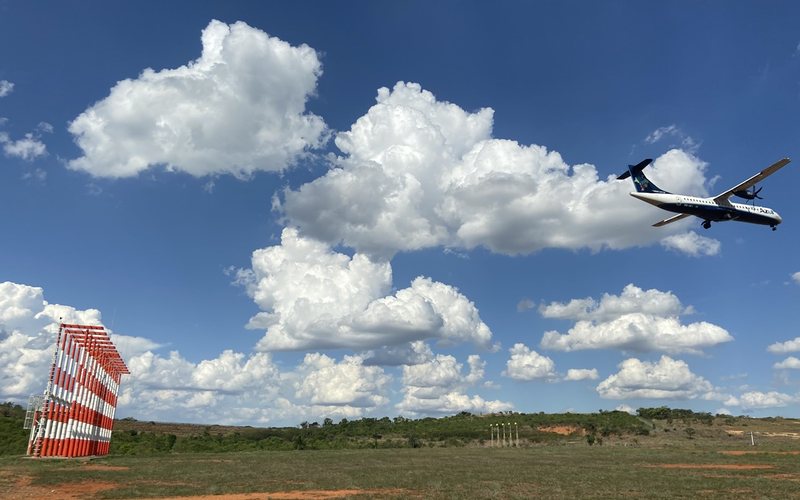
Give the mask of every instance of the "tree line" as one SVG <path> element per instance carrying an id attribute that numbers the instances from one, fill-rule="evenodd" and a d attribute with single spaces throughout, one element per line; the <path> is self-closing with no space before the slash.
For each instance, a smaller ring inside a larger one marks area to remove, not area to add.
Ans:
<path id="1" fill-rule="evenodd" d="M 714 417 L 709 413 L 700 413 L 682 409 L 672 409 L 663 406 L 655 408 L 639 408 L 635 416 L 621 411 L 600 411 L 596 413 L 526 413 L 508 412 L 480 415 L 464 412 L 439 418 L 427 417 L 414 419 L 401 416 L 377 418 L 342 419 L 335 423 L 330 417 L 320 421 L 304 421 L 293 427 L 230 427 L 223 430 L 208 426 L 186 425 L 182 432 L 173 431 L 179 424 L 142 423 L 130 418 L 115 422 L 110 454 L 139 454 L 318 449 L 428 447 L 481 445 L 486 447 L 493 441 L 497 444 L 498 428 L 505 436 L 504 444 L 526 446 L 569 438 L 584 439 L 591 444 L 602 444 L 603 438 L 626 435 L 647 436 L 652 430 L 652 420 L 682 419 L 687 422 L 696 421 L 711 424 Z M 4 402 L 0 407 L 0 455 L 24 455 L 29 431 L 22 429 L 25 411 L 20 405 Z M 561 435 L 552 431 L 560 428 Z"/>

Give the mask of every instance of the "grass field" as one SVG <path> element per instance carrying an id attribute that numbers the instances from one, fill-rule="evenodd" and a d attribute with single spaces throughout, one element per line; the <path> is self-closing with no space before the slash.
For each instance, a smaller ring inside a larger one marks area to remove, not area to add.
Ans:
<path id="1" fill-rule="evenodd" d="M 738 498 L 800 498 L 800 419 L 715 416 L 661 408 L 640 411 L 651 418 L 612 412 L 593 414 L 525 414 L 486 416 L 459 415 L 437 419 L 404 420 L 367 419 L 346 423 L 267 429 L 128 421 L 116 422 L 111 455 L 93 459 L 24 459 L 25 431 L 21 430 L 22 409 L 7 405 L 0 421 L 5 431 L 0 442 L 0 499 L 35 498 L 176 498 L 250 500 L 260 499 L 397 498 Z M 489 447 L 488 423 L 510 419 L 520 423 L 520 447 Z M 750 446 L 752 431 L 757 446 Z"/>
<path id="2" fill-rule="evenodd" d="M 328 450 L 173 454 L 153 456 L 115 456 L 92 460 L 32 460 L 15 457 L 0 458 L 0 498 L 132 498 L 222 495 L 234 498 L 526 498 L 537 497 L 586 498 L 638 497 L 655 498 L 800 498 L 800 441 L 777 437 L 750 448 L 743 440 L 687 439 L 637 446 L 620 442 L 590 447 L 580 440 L 523 448 L 483 448 L 479 447 L 400 449 Z"/>

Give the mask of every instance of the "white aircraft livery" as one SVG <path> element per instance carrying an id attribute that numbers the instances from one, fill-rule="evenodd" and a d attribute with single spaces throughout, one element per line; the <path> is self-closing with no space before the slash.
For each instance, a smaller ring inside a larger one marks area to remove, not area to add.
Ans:
<path id="1" fill-rule="evenodd" d="M 730 189 L 716 196 L 705 198 L 694 196 L 670 193 L 659 188 L 648 179 L 643 172 L 644 168 L 651 163 L 653 159 L 646 159 L 636 165 L 629 165 L 628 170 L 616 179 L 632 178 L 636 191 L 630 193 L 630 195 L 662 209 L 679 214 L 653 224 L 654 227 L 660 227 L 693 215 L 703 219 L 703 227 L 709 230 L 712 222 L 737 221 L 770 226 L 773 232 L 783 219 L 773 210 L 766 207 L 731 202 L 730 197 L 735 196 L 748 200 L 762 199 L 758 194 L 761 190 L 751 188 L 789 163 L 790 159 L 784 158 Z"/>

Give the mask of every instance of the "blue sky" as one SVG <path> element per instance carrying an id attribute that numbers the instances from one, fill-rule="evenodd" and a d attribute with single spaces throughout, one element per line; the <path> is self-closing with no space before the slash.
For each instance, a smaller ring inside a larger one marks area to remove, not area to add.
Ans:
<path id="1" fill-rule="evenodd" d="M 800 175 L 794 162 L 764 183 L 763 201 L 785 219 L 778 230 L 738 223 L 715 224 L 707 231 L 694 218 L 656 230 L 651 224 L 669 215 L 627 196 L 633 185 L 610 178 L 647 156 L 657 159 L 648 174 L 665 190 L 703 195 L 719 193 L 783 157 L 795 158 L 800 100 L 800 36 L 793 24 L 799 9 L 792 3 L 669 2 L 645 7 L 635 2 L 492 3 L 468 2 L 255 2 L 117 3 L 0 2 L 0 196 L 4 202 L 0 251 L 0 398 L 19 401 L 43 389 L 57 318 L 105 324 L 112 332 L 132 373 L 124 382 L 119 415 L 150 419 L 280 425 L 333 417 L 442 415 L 462 411 L 583 411 L 665 405 L 738 414 L 800 416 L 800 267 L 796 255 L 798 211 L 793 197 Z"/>

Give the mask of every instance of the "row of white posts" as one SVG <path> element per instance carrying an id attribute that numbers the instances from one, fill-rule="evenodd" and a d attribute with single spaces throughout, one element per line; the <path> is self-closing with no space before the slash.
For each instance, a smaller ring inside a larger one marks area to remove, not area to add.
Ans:
<path id="1" fill-rule="evenodd" d="M 513 424 L 513 434 L 512 431 L 512 423 L 490 424 L 490 443 L 492 447 L 510 447 L 514 446 L 519 447 L 519 440 L 518 427 L 516 421 Z"/>

